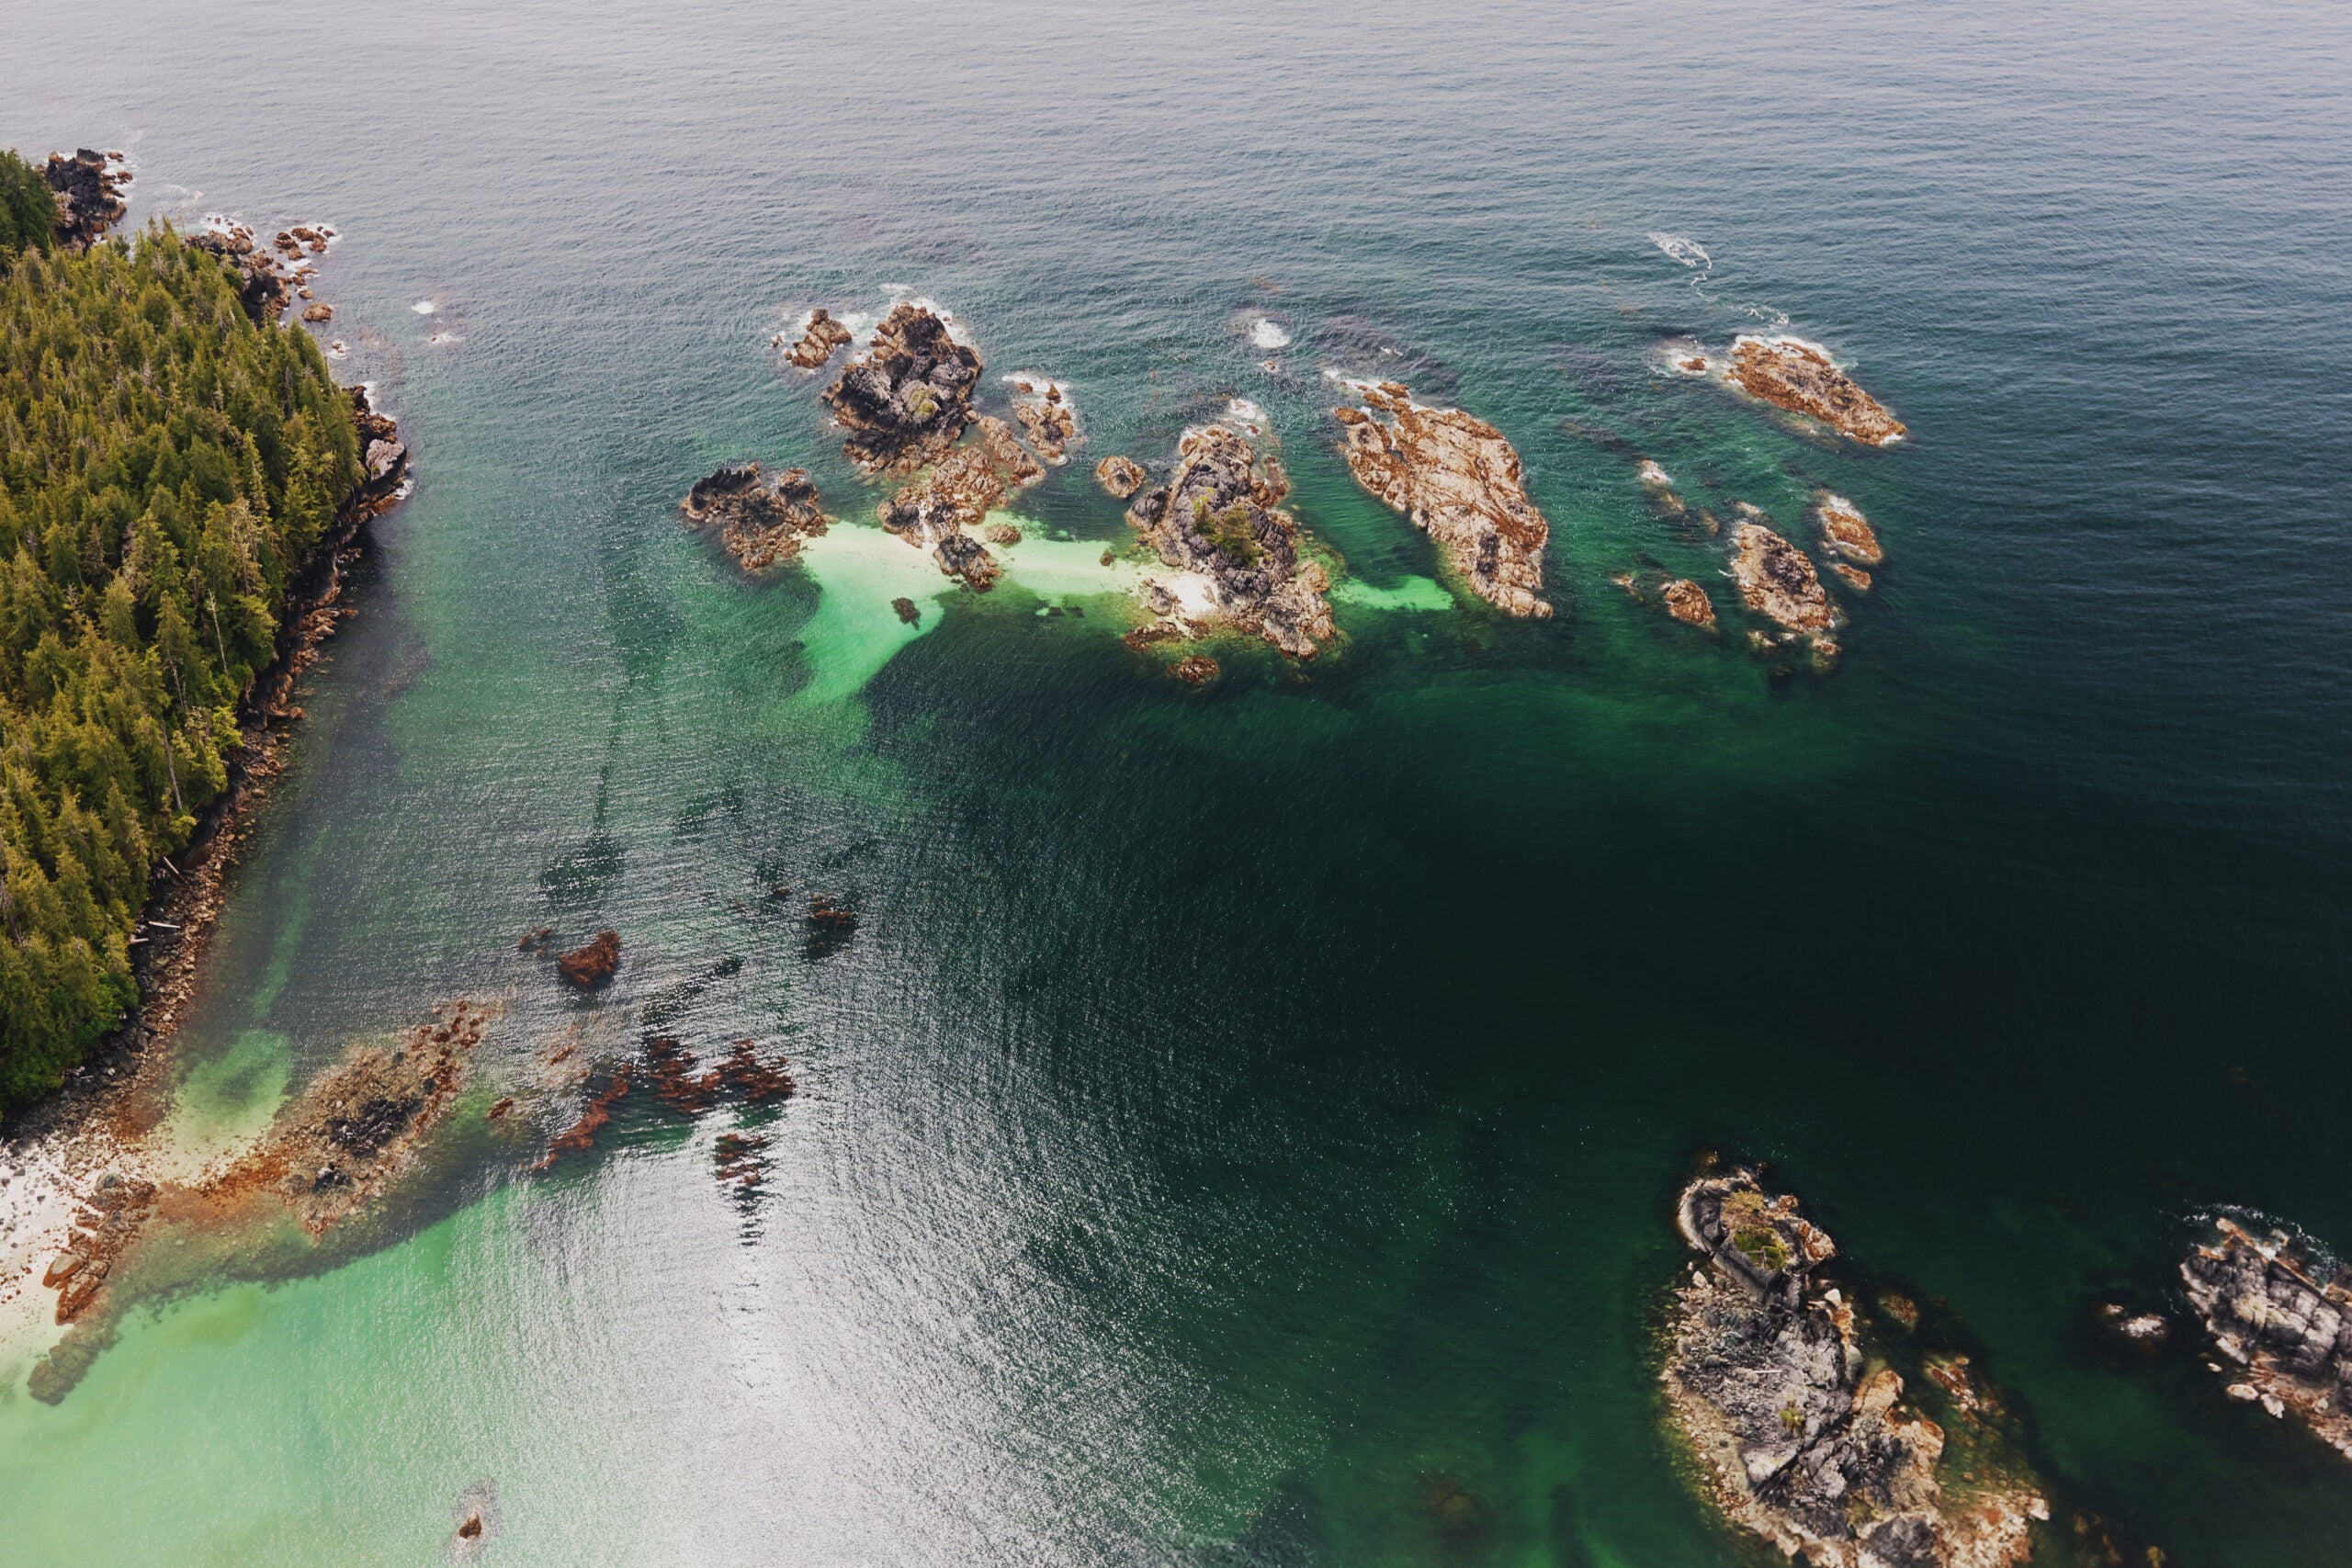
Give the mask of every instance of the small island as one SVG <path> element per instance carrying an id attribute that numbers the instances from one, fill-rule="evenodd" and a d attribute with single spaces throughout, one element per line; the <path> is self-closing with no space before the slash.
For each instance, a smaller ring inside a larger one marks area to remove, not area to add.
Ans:
<path id="1" fill-rule="evenodd" d="M 1736 340 L 1726 375 L 1731 383 L 1762 401 L 1816 419 L 1851 439 L 1871 446 L 1883 446 L 1906 434 L 1906 427 L 1844 373 L 1820 345 L 1787 335 L 1767 338 L 1744 335 Z"/>
<path id="2" fill-rule="evenodd" d="M 805 469 L 791 468 L 768 479 L 756 463 L 726 465 L 694 485 L 680 508 L 695 526 L 718 525 L 722 546 L 745 571 L 756 574 L 797 557 L 806 539 L 822 535 L 834 520 L 821 510 L 817 491 Z"/>
<path id="3" fill-rule="evenodd" d="M 1673 1292 L 1666 1327 L 1664 1381 L 1672 1421 L 1698 1462 L 1711 1495 L 1732 1523 L 1819 1568 L 2005 1568 L 2030 1558 L 2030 1523 L 2051 1516 L 2039 1484 L 1993 1421 L 2000 1402 L 1961 1355 L 1928 1359 L 1921 1369 L 1942 1401 L 1948 1423 L 1940 1426 L 1908 1402 L 1904 1377 L 1871 1353 L 1859 1329 L 1857 1305 L 1819 1272 L 1838 1255 L 1830 1235 L 1803 1217 L 1792 1196 L 1769 1192 L 1750 1170 L 1694 1179 L 1679 1199 L 1677 1223 L 1687 1243 L 1706 1259 Z M 1917 1325 L 1917 1308 L 1898 1297 L 1889 1314 L 1899 1329 Z"/>
<path id="4" fill-rule="evenodd" d="M 1360 388 L 1364 408 L 1343 406 L 1332 412 L 1345 430 L 1341 452 L 1359 482 L 1443 546 L 1453 565 L 1479 596 L 1516 617 L 1549 617 L 1554 607 L 1540 596 L 1548 524 L 1524 493 L 1521 464 L 1514 448 L 1494 427 L 1458 409 L 1439 409 L 1415 403 L 1405 385 L 1390 382 Z"/>
<path id="5" fill-rule="evenodd" d="M 1193 638 L 1213 624 L 1258 636 L 1292 659 L 1309 660 L 1336 634 L 1325 592 L 1329 581 L 1321 565 L 1300 555 L 1303 532 L 1294 516 L 1278 507 L 1290 487 L 1277 459 L 1261 456 L 1249 438 L 1220 423 L 1183 434 L 1170 480 L 1135 497 L 1126 519 L 1178 577 L 1149 588 L 1148 601 L 1158 620 L 1130 636 L 1136 643 Z"/>
<path id="6" fill-rule="evenodd" d="M 1782 642 L 1802 640 L 1809 645 L 1815 668 L 1826 670 L 1834 665 L 1839 650 L 1834 634 L 1840 622 L 1837 607 L 1829 598 L 1810 558 L 1765 524 L 1762 513 L 1747 507 L 1748 519 L 1736 524 L 1730 532 L 1734 554 L 1730 569 L 1747 607 L 1771 619 L 1783 629 Z"/>

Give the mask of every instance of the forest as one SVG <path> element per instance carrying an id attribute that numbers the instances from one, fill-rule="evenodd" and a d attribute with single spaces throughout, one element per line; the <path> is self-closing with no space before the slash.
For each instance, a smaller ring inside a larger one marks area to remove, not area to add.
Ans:
<path id="1" fill-rule="evenodd" d="M 45 1094 L 138 1001 L 130 953 L 158 860 L 187 843 L 203 808 L 223 792 L 240 739 L 238 700 L 272 660 L 289 581 L 363 478 L 352 407 L 306 332 L 250 320 L 221 262 L 162 224 L 77 253 L 55 244 L 24 192 L 50 200 L 38 175 L 11 153 L 0 159 L 0 1109 Z"/>

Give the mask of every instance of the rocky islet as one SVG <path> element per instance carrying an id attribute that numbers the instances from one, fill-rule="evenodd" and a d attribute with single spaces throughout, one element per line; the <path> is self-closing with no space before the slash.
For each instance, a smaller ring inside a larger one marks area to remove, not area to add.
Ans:
<path id="1" fill-rule="evenodd" d="M 768 477 L 756 463 L 725 465 L 694 485 L 680 505 L 689 522 L 698 527 L 718 526 L 722 546 L 744 570 L 756 575 L 796 558 L 807 539 L 822 535 L 834 520 L 822 511 L 818 491 L 805 469 L 791 468 Z"/>
<path id="2" fill-rule="evenodd" d="M 1170 637 L 1192 637 L 1214 624 L 1259 637 L 1295 659 L 1312 659 L 1335 631 L 1325 593 L 1329 582 L 1323 567 L 1301 554 L 1304 534 L 1294 515 L 1279 507 L 1290 488 L 1279 462 L 1236 431 L 1220 423 L 1182 435 L 1170 481 L 1136 496 L 1126 512 L 1127 522 L 1177 577 L 1147 589 L 1148 605 Z"/>
<path id="3" fill-rule="evenodd" d="M 1549 525 L 1525 493 L 1522 466 L 1514 448 L 1494 427 L 1459 409 L 1430 408 L 1415 402 L 1403 384 L 1387 382 L 1359 389 L 1363 407 L 1343 405 L 1332 412 L 1343 427 L 1342 453 L 1358 482 L 1443 546 L 1451 563 L 1478 595 L 1513 616 L 1548 617 L 1554 609 L 1543 597 L 1543 554 L 1549 536 Z"/>
<path id="4" fill-rule="evenodd" d="M 2184 1293 L 2222 1361 L 2212 1364 L 2227 1381 L 2228 1394 L 2283 1418 L 2290 1412 L 2324 1443 L 2352 1459 L 2352 1274 L 2326 1260 L 2301 1239 L 2281 1229 L 2257 1230 L 2225 1215 L 2213 1221 L 2208 1235 L 2192 1247 L 2178 1271 Z M 2120 1316 L 2119 1331 L 2130 1333 L 2131 1316 Z M 2142 1337 L 2161 1337 L 2150 1329 Z"/>
<path id="5" fill-rule="evenodd" d="M 1867 446 L 1883 446 L 1906 434 L 1906 427 L 1838 367 L 1826 349 L 1800 338 L 1785 335 L 1768 337 L 1743 335 L 1736 340 L 1724 375 L 1732 385 L 1764 402 L 1818 420 L 1841 434 Z"/>
<path id="6" fill-rule="evenodd" d="M 1928 1376 L 1948 1398 L 1951 1433 L 1908 1401 L 1904 1377 L 1869 1354 L 1853 1302 L 1822 1272 L 1838 1253 L 1830 1235 L 1804 1217 L 1793 1197 L 1768 1190 L 1753 1172 L 1736 1169 L 1691 1180 L 1679 1198 L 1676 1223 L 1688 1244 L 1705 1259 L 1673 1290 L 1665 1327 L 1662 1372 L 1672 1422 L 1696 1459 L 1709 1493 L 1732 1523 L 1817 1568 L 2005 1568 L 2031 1557 L 2031 1524 L 2051 1513 L 2038 1483 L 1990 1421 L 1998 1404 L 1962 1357 L 1929 1360 Z"/>

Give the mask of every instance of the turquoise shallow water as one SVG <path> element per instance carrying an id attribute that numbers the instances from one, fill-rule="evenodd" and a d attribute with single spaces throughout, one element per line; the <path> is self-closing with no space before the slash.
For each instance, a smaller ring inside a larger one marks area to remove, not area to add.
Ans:
<path id="1" fill-rule="evenodd" d="M 419 453 L 417 493 L 380 528 L 356 621 L 312 684 L 311 738 L 242 880 L 190 1053 L 190 1135 L 228 1135 L 324 1061 L 457 994 L 501 1000 L 484 1073 L 508 1076 L 570 1027 L 600 1062 L 664 1027 L 703 1049 L 749 1033 L 788 1053 L 806 1091 L 773 1120 L 766 1194 L 745 1204 L 711 1179 L 722 1113 L 690 1133 L 632 1103 L 596 1155 L 528 1177 L 538 1144 L 469 1133 L 380 1220 L 295 1272 L 207 1282 L 140 1312 L 62 1404 L 0 1393 L 0 1562 L 440 1562 L 461 1503 L 489 1501 L 488 1562 L 1526 1563 L 1642 1568 L 1751 1561 L 1686 1495 L 1656 1426 L 1645 1319 L 1678 1258 L 1665 1205 L 1701 1149 L 1771 1158 L 1855 1258 L 1957 1311 L 2022 1404 L 2052 1486 L 2196 1565 L 2327 1562 L 2352 1527 L 2352 1473 L 2178 1365 L 2112 1364 L 2083 1327 L 2095 1292 L 2158 1292 L 2188 1214 L 2245 1201 L 2352 1250 L 2343 1156 L 2347 594 L 2335 492 L 2346 457 L 2352 32 L 2339 10 L 1833 6 L 1426 10 L 617 7 L 116 13 L 101 63 L 85 14 L 36 5 L 0 53 L 0 141 L 130 150 L 135 208 L 338 226 L 321 296 Z M 768 336 L 811 303 L 874 311 L 899 285 L 956 310 L 997 372 L 1044 370 L 1069 383 L 1091 444 L 1019 508 L 1070 574 L 1125 529 L 1081 468 L 1111 450 L 1151 459 L 1233 394 L 1269 411 L 1307 525 L 1348 560 L 1344 648 L 1306 671 L 1244 651 L 1206 691 L 1183 690 L 1023 585 L 937 600 L 911 636 L 854 548 L 750 586 L 676 523 L 675 498 L 721 459 L 805 465 L 844 511 L 858 487 Z M 1395 368 L 1506 432 L 1553 526 L 1554 621 L 1421 607 L 1436 560 L 1331 455 L 1323 368 Z M 1891 553 L 1833 678 L 1773 680 L 1736 643 L 1699 641 L 1609 585 L 1647 558 L 1713 583 L 1721 556 L 1652 514 L 1634 473 L 1648 456 L 1716 511 L 1747 499 L 1790 525 L 1824 485 L 1866 509 Z M 1657 345 L 1781 322 L 1844 355 L 1916 439 L 1864 454 L 1652 369 Z M 625 932 L 627 966 L 601 1001 L 567 1000 L 512 945 L 539 924 Z M 777 880 L 854 902 L 858 937 L 825 954 L 763 897 Z M 1294 334 L 1271 374 L 1245 331 L 1263 313 Z M 1431 1509 L 1448 1482 L 1475 1500 L 1466 1526 Z"/>

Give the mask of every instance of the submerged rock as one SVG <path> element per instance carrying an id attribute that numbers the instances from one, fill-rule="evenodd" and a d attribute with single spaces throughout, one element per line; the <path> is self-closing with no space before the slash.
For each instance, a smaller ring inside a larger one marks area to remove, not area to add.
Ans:
<path id="1" fill-rule="evenodd" d="M 814 369 L 822 366 L 837 349 L 852 342 L 854 336 L 848 328 L 831 317 L 824 307 L 813 309 L 800 338 L 783 353 L 786 361 L 803 369 Z M 778 333 L 775 342 L 777 346 L 783 346 L 784 334 Z"/>
<path id="2" fill-rule="evenodd" d="M 745 570 L 756 573 L 796 558 L 807 538 L 821 536 L 834 520 L 820 508 L 818 492 L 805 469 L 789 468 L 768 479 L 756 463 L 724 466 L 694 486 L 680 508 L 696 527 L 719 524 L 723 547 Z"/>
<path id="3" fill-rule="evenodd" d="M 127 211 L 120 194 L 131 180 L 119 157 L 81 148 L 71 155 L 57 152 L 48 156 L 43 176 L 58 207 L 57 231 L 60 239 L 72 249 L 82 249 L 100 239 Z"/>
<path id="4" fill-rule="evenodd" d="M 1292 658 L 1313 659 L 1319 640 L 1334 636 L 1323 568 L 1298 554 L 1302 532 L 1294 516 L 1277 507 L 1290 488 L 1277 460 L 1260 457 L 1250 440 L 1219 423 L 1183 435 L 1171 480 L 1135 498 L 1126 518 L 1165 563 L 1189 578 L 1182 593 L 1156 585 L 1151 607 L 1178 622 L 1181 636 L 1193 621 L 1219 623 L 1259 636 Z"/>
<path id="5" fill-rule="evenodd" d="M 1333 412 L 1346 431 L 1342 452 L 1358 481 L 1444 546 L 1452 563 L 1481 597 L 1516 616 L 1549 617 L 1554 608 L 1539 596 L 1549 525 L 1523 491 L 1521 464 L 1513 447 L 1495 428 L 1460 410 L 1429 408 L 1414 403 L 1406 386 L 1390 382 L 1363 389 L 1366 410 L 1344 406 Z"/>
<path id="6" fill-rule="evenodd" d="M 977 350 L 952 340 L 945 321 L 930 310 L 909 302 L 896 307 L 877 328 L 873 345 L 854 358 L 822 396 L 848 434 L 843 453 L 865 473 L 911 472 L 945 454 L 975 417 L 970 400 L 983 367 Z"/>
<path id="7" fill-rule="evenodd" d="M 906 625 L 918 625 L 921 620 L 921 610 L 915 601 L 910 598 L 902 596 L 892 599 L 892 608 L 899 620 Z"/>
<path id="8" fill-rule="evenodd" d="M 1170 674 L 1187 684 L 1202 685 L 1216 679 L 1221 672 L 1221 667 L 1216 660 L 1208 656 L 1196 654 L 1177 660 L 1170 669 Z"/>
<path id="9" fill-rule="evenodd" d="M 1816 512 L 1825 549 L 1862 567 L 1877 567 L 1884 562 L 1884 551 L 1872 527 L 1859 508 L 1841 496 L 1825 491 L 1817 498 Z"/>
<path id="10" fill-rule="evenodd" d="M 621 944 L 616 931 L 607 930 L 598 933 L 593 941 L 580 948 L 556 957 L 557 970 L 567 984 L 583 990 L 597 988 L 610 980 L 619 965 Z"/>
<path id="11" fill-rule="evenodd" d="M 1731 529 L 1734 554 L 1730 569 L 1747 608 L 1770 617 L 1786 631 L 1810 641 L 1817 656 L 1834 660 L 1837 649 L 1833 635 L 1839 616 L 1809 558 L 1780 535 L 1758 522 L 1743 521 Z"/>
<path id="12" fill-rule="evenodd" d="M 1115 499 L 1126 501 L 1147 482 L 1148 475 L 1142 467 L 1125 457 L 1115 455 L 1102 459 L 1094 469 L 1094 477 L 1102 489 Z"/>
<path id="13" fill-rule="evenodd" d="M 1763 338 L 1743 335 L 1735 341 L 1728 373 L 1729 380 L 1749 394 L 1776 406 L 1815 418 L 1854 440 L 1880 446 L 1906 434 L 1905 426 L 1836 367 L 1826 349 L 1791 336 Z"/>
<path id="14" fill-rule="evenodd" d="M 2030 1558 L 2029 1520 L 2048 1518 L 2049 1508 L 2022 1466 L 1998 1453 L 1976 1414 L 1987 1405 L 1962 1360 L 1939 1363 L 1971 1395 L 1952 1403 L 1972 1461 L 1964 1466 L 1947 1460 L 1947 1430 L 1905 1403 L 1904 1379 L 1889 1366 L 1870 1371 L 1851 1305 L 1815 1272 L 1837 1255 L 1831 1237 L 1802 1217 L 1792 1197 L 1768 1194 L 1749 1171 L 1693 1180 L 1681 1194 L 1677 1220 L 1687 1241 L 1709 1259 L 1677 1289 L 1671 1304 L 1664 1374 L 1671 1415 L 1701 1462 L 1714 1497 L 1733 1522 L 1818 1568 L 1996 1568 Z"/>
<path id="15" fill-rule="evenodd" d="M 2311 1249 L 2281 1230 L 2260 1236 L 2227 1217 L 2216 1221 L 2210 1239 L 2195 1247 L 2179 1269 L 2188 1298 L 2228 1367 L 2232 1396 L 2260 1404 L 2276 1417 L 2290 1411 L 2325 1443 L 2352 1459 L 2352 1274 L 2315 1257 Z"/>

